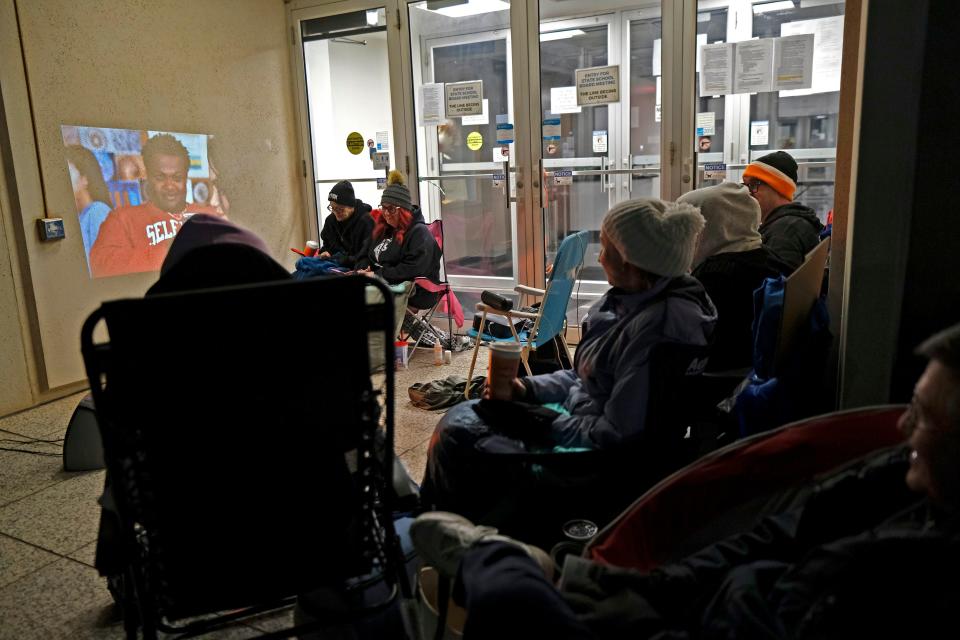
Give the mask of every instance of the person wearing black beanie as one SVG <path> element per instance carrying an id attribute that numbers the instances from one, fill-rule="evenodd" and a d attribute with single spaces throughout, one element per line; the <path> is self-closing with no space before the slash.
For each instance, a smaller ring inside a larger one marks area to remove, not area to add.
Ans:
<path id="1" fill-rule="evenodd" d="M 356 198 L 352 184 L 346 180 L 336 183 L 329 193 L 327 209 L 332 215 L 327 216 L 320 234 L 321 245 L 318 257 L 336 262 L 345 267 L 353 267 L 364 255 L 374 227 L 374 221 L 370 214 L 371 206 Z"/>

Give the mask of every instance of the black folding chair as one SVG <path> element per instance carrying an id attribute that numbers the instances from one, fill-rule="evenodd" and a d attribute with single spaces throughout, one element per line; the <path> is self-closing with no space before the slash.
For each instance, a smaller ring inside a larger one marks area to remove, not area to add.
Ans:
<path id="1" fill-rule="evenodd" d="M 195 635 L 262 611 L 291 605 L 295 596 L 315 589 L 342 585 L 349 578 L 378 568 L 391 588 L 389 598 L 351 616 L 380 611 L 398 595 L 411 596 L 391 515 L 390 473 L 393 460 L 393 371 L 388 366 L 382 389 L 374 389 L 368 370 L 368 331 L 384 333 L 385 362 L 392 361 L 393 309 L 389 289 L 370 278 L 347 276 L 204 290 L 105 303 L 87 319 L 82 332 L 82 350 L 98 414 L 108 472 L 108 491 L 115 501 L 124 590 L 121 600 L 128 637 L 136 637 L 138 625 L 147 639 L 159 631 Z M 385 302 L 368 306 L 365 296 L 369 286 L 379 289 Z M 384 453 L 376 455 L 373 436 L 381 424 L 385 432 Z M 105 320 L 110 342 L 94 343 L 94 331 Z M 302 627 L 273 635 L 282 638 L 303 631 Z"/>

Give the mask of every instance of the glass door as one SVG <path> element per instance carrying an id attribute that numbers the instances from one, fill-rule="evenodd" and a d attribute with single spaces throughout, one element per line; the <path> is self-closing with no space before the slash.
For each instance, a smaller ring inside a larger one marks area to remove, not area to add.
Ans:
<path id="1" fill-rule="evenodd" d="M 661 13 L 659 2 L 579 3 L 562 0 L 540 0 L 540 97 L 542 204 L 546 269 L 564 236 L 586 229 L 592 232 L 580 280 L 568 307 L 568 325 L 576 328 L 585 311 L 609 286 L 599 261 L 599 228 L 607 210 L 621 201 L 640 196 L 660 197 L 662 152 Z"/>
<path id="2" fill-rule="evenodd" d="M 304 160 L 304 175 L 312 179 L 313 189 L 308 198 L 314 209 L 319 229 L 327 215 L 328 194 L 332 186 L 342 180 L 351 181 L 357 198 L 375 207 L 378 203 L 386 172 L 396 166 L 387 35 L 387 15 L 385 7 L 376 7 L 333 15 L 310 17 L 309 13 L 294 12 L 302 49 L 301 78 L 305 94 L 302 104 L 309 134 L 309 161 Z"/>
<path id="3" fill-rule="evenodd" d="M 695 131 L 695 152 L 697 159 L 697 176 L 696 187 L 718 184 L 727 179 L 714 169 L 717 164 L 736 164 L 736 155 L 738 148 L 739 123 L 726 117 L 728 113 L 735 113 L 738 102 L 733 95 L 700 95 L 701 46 L 735 41 L 734 21 L 728 19 L 729 8 L 714 2 L 701 2 L 697 10 L 696 33 L 696 76 L 694 88 L 696 98 Z"/>
<path id="4" fill-rule="evenodd" d="M 564 237 L 581 230 L 595 230 L 594 241 L 588 249 L 583 271 L 583 280 L 603 280 L 603 274 L 596 260 L 599 250 L 599 226 L 603 215 L 618 198 L 616 168 L 620 145 L 620 103 L 609 103 L 580 106 L 577 97 L 577 70 L 619 66 L 619 52 L 612 44 L 618 40 L 619 31 L 610 14 L 570 20 L 551 20 L 540 24 L 540 73 L 543 191 L 542 203 L 546 262 L 550 263 Z"/>
<path id="5" fill-rule="evenodd" d="M 486 288 L 510 293 L 517 280 L 516 209 L 511 200 L 511 163 L 513 144 L 513 83 L 510 26 L 510 5 L 506 2 L 473 0 L 459 3 L 415 2 L 408 5 L 412 83 L 416 113 L 417 169 L 421 204 L 427 218 L 444 220 L 444 251 L 447 275 L 466 309 Z"/>

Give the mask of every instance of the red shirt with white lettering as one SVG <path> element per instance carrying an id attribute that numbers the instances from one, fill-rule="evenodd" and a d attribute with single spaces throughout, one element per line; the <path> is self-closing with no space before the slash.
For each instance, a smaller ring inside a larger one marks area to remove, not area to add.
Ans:
<path id="1" fill-rule="evenodd" d="M 100 227 L 99 233 L 90 253 L 91 270 L 94 277 L 101 277 L 140 272 L 158 271 L 180 226 L 194 213 L 205 213 L 223 217 L 222 213 L 215 208 L 188 204 L 182 214 L 170 214 L 149 202 L 144 204 L 119 208 L 112 211 Z"/>

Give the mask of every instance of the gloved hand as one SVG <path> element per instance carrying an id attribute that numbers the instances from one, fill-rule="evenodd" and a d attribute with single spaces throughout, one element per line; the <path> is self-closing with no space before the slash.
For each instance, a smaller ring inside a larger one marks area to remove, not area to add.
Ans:
<path id="1" fill-rule="evenodd" d="M 507 436 L 528 442 L 548 440 L 551 426 L 560 413 L 540 405 L 517 401 L 482 399 L 473 406 L 474 411 L 494 430 Z"/>

